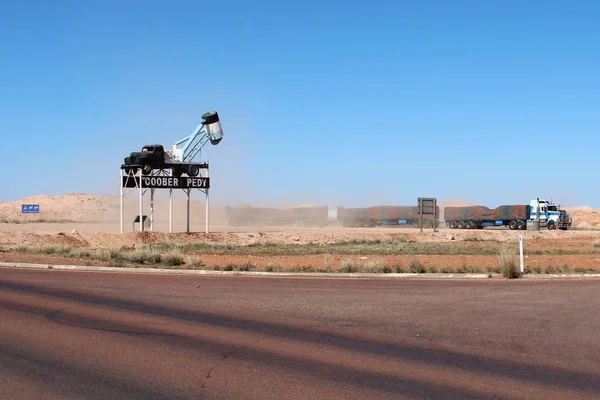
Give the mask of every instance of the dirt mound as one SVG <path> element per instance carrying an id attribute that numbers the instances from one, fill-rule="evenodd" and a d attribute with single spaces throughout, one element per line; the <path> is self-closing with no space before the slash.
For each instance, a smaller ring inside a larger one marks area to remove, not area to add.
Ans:
<path id="1" fill-rule="evenodd" d="M 37 219 L 54 220 L 67 220 L 82 221 L 103 220 L 108 212 L 109 213 L 114 209 L 119 210 L 118 198 L 111 196 L 88 195 L 84 194 L 65 194 L 56 196 L 40 195 L 27 197 L 17 201 L 0 203 L 0 220 L 7 221 L 24 221 Z M 40 213 L 36 215 L 22 215 L 21 210 L 21 204 L 40 204 Z"/>
<path id="2" fill-rule="evenodd" d="M 582 206 L 578 207 L 564 207 L 565 210 L 570 214 L 573 219 L 573 226 L 582 228 L 599 227 L 600 225 L 600 209 L 594 209 L 588 206 Z"/>
<path id="3" fill-rule="evenodd" d="M 95 222 L 118 222 L 120 218 L 120 200 L 118 196 L 98 195 L 91 195 L 76 193 L 53 196 L 43 195 L 31 196 L 15 201 L 0 203 L 0 222 L 26 222 L 35 220 L 56 221 Z M 169 200 L 158 196 L 154 203 L 155 208 L 154 215 L 156 223 L 168 221 Z M 139 213 L 139 204 L 137 199 L 129 196 L 124 199 L 124 207 L 125 221 L 132 221 Z M 204 220 L 205 215 L 204 203 L 193 199 L 190 203 L 191 219 L 195 221 Z M 176 221 L 185 221 L 185 202 L 177 198 L 174 202 L 174 217 Z M 225 208 L 212 205 L 210 217 L 215 224 L 225 220 Z M 21 214 L 21 204 L 40 204 L 40 214 Z M 142 212 L 146 215 L 150 215 L 150 204 L 149 195 L 145 195 Z"/>

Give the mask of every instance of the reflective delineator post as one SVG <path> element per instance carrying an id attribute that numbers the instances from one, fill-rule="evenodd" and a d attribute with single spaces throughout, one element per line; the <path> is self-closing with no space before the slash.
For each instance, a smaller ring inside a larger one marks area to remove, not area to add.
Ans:
<path id="1" fill-rule="evenodd" d="M 523 273 L 524 271 L 524 267 L 523 248 L 523 238 L 521 234 L 519 237 L 519 244 L 520 262 L 520 272 Z"/>

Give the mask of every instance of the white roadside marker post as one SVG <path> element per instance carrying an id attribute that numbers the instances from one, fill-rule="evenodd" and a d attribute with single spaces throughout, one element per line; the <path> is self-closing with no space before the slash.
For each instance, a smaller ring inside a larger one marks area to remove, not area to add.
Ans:
<path id="1" fill-rule="evenodd" d="M 523 248 L 523 238 L 521 234 L 519 237 L 519 244 L 520 262 L 520 272 L 523 273 L 524 271 L 524 267 Z"/>

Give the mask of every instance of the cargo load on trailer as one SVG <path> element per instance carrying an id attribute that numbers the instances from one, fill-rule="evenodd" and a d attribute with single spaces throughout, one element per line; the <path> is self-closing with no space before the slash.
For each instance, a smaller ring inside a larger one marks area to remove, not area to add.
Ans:
<path id="1" fill-rule="evenodd" d="M 444 219 L 447 225 L 452 229 L 482 229 L 487 226 L 509 226 L 510 229 L 526 229 L 526 222 L 530 216 L 530 205 L 503 205 L 493 209 L 483 206 L 446 207 L 444 210 Z"/>
<path id="2" fill-rule="evenodd" d="M 348 227 L 370 227 L 386 225 L 395 225 L 420 227 L 421 216 L 419 214 L 419 206 L 374 206 L 366 208 L 353 208 L 337 207 L 337 214 L 340 225 Z M 423 215 L 423 228 L 433 228 L 433 215 Z M 439 227 L 439 207 L 436 207 L 436 227 Z"/>

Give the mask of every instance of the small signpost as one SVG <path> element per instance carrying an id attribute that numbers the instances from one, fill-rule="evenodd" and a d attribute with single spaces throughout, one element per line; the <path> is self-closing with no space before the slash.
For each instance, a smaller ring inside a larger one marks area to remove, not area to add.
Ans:
<path id="1" fill-rule="evenodd" d="M 420 219 L 420 229 L 423 233 L 423 215 L 432 215 L 432 226 L 435 232 L 437 232 L 436 225 L 436 220 L 437 198 L 428 198 L 418 197 L 418 204 Z"/>
<path id="2" fill-rule="evenodd" d="M 39 214 L 40 212 L 40 205 L 38 204 L 22 204 L 21 207 L 21 213 L 26 215 L 29 214 Z"/>
<path id="3" fill-rule="evenodd" d="M 38 204 L 22 204 L 21 206 L 21 210 L 22 214 L 39 214 L 40 212 L 40 205 Z"/>
<path id="4" fill-rule="evenodd" d="M 140 231 L 144 230 L 142 229 L 142 225 L 143 226 L 147 227 L 148 225 L 147 220 L 148 222 L 147 215 L 143 215 L 142 218 L 142 222 L 140 225 Z M 139 225 L 140 221 L 140 216 L 138 215 L 137 214 L 133 222 L 133 232 L 135 232 L 135 224 L 138 223 Z"/>

